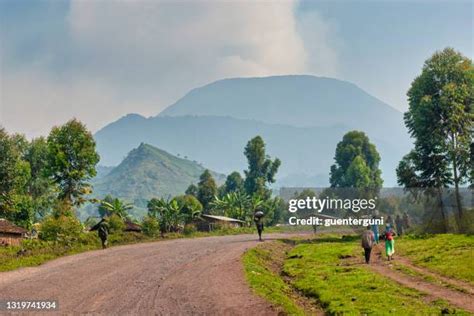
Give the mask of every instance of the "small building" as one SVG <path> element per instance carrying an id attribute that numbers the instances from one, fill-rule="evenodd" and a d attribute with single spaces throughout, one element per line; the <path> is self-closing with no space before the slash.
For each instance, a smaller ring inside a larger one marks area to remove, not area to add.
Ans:
<path id="1" fill-rule="evenodd" d="M 23 238 L 25 238 L 28 231 L 25 229 L 16 225 L 5 219 L 0 218 L 0 246 L 19 246 Z"/>
<path id="2" fill-rule="evenodd" d="M 202 231 L 211 231 L 217 228 L 222 227 L 227 227 L 236 228 L 241 227 L 245 225 L 244 221 L 224 216 L 212 215 L 206 214 L 202 214 L 199 219 L 195 220 L 197 230 Z"/>
<path id="3" fill-rule="evenodd" d="M 141 232 L 142 230 L 141 226 L 138 224 L 134 223 L 131 221 L 127 220 L 126 222 L 125 220 L 125 226 L 124 231 L 127 232 Z"/>

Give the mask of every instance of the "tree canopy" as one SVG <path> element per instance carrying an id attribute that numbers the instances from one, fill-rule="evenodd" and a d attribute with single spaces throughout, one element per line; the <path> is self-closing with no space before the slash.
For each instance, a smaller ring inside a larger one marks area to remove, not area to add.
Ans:
<path id="1" fill-rule="evenodd" d="M 331 187 L 348 188 L 368 188 L 378 190 L 382 185 L 383 181 L 381 177 L 381 171 L 379 168 L 380 156 L 374 144 L 370 143 L 369 139 L 364 132 L 358 131 L 352 131 L 345 134 L 342 141 L 337 144 L 335 156 L 335 164 L 331 166 L 330 175 L 330 181 Z"/>
<path id="2" fill-rule="evenodd" d="M 267 187 L 267 183 L 275 183 L 275 176 L 282 162 L 277 158 L 273 160 L 266 154 L 265 144 L 261 136 L 256 136 L 248 142 L 245 148 L 244 153 L 248 161 L 248 168 L 245 172 L 245 176 L 244 187 L 247 194 L 251 196 L 256 195 L 260 196 L 263 198 L 268 198 L 271 196 L 271 192 Z"/>

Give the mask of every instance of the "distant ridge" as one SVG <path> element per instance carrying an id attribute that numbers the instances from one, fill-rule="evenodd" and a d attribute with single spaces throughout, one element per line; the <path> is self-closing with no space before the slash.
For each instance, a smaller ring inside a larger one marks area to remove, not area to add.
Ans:
<path id="1" fill-rule="evenodd" d="M 103 177 L 95 180 L 94 191 L 95 195 L 102 197 L 107 194 L 124 199 L 131 202 L 139 200 L 143 201 L 156 197 L 168 197 L 183 194 L 187 187 L 192 183 L 197 183 L 200 175 L 206 169 L 197 163 L 192 161 L 174 156 L 165 151 L 144 143 L 141 143 L 138 147 L 132 150 L 122 162 Z M 214 176 L 221 182 L 223 181 L 223 175 L 213 172 Z"/>

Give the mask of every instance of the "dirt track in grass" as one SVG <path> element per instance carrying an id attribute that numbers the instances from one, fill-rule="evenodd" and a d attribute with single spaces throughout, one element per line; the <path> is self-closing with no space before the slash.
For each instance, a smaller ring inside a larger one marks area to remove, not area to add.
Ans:
<path id="1" fill-rule="evenodd" d="M 0 273 L 0 300 L 58 300 L 59 313 L 82 313 L 154 315 L 275 315 L 279 312 L 267 302 L 253 294 L 245 280 L 241 258 L 245 250 L 258 244 L 254 235 L 238 235 L 234 236 L 213 237 L 190 239 L 180 239 L 115 247 L 104 250 L 92 251 L 51 261 L 38 267 L 21 269 L 9 272 Z M 287 236 L 280 234 L 275 234 L 266 237 L 272 239 Z"/>
<path id="2" fill-rule="evenodd" d="M 453 305 L 468 311 L 474 313 L 474 289 L 468 283 L 438 275 L 424 268 L 413 265 L 408 259 L 394 255 L 394 261 L 389 262 L 382 256 L 382 245 L 378 245 L 373 251 L 371 262 L 368 266 L 370 269 L 399 283 L 404 286 L 415 289 L 427 294 L 426 300 L 431 300 L 442 299 L 447 301 Z M 462 292 L 454 289 L 425 280 L 421 275 L 427 276 L 455 286 L 463 290 Z M 408 268 L 418 274 L 416 275 L 409 275 L 396 269 L 397 265 Z"/>

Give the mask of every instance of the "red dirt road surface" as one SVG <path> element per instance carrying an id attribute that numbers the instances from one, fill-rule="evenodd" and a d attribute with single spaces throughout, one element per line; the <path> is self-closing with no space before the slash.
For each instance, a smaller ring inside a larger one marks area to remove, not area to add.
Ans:
<path id="1" fill-rule="evenodd" d="M 245 250 L 257 245 L 256 236 L 248 235 L 213 237 L 190 239 L 180 239 L 115 247 L 104 250 L 93 251 L 58 259 L 33 268 L 26 268 L 10 272 L 0 273 L 0 300 L 57 300 L 59 308 L 57 313 L 86 313 L 143 315 L 274 315 L 278 312 L 268 303 L 253 294 L 246 283 L 240 257 Z M 273 239 L 279 235 L 272 235 Z"/>

